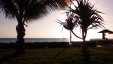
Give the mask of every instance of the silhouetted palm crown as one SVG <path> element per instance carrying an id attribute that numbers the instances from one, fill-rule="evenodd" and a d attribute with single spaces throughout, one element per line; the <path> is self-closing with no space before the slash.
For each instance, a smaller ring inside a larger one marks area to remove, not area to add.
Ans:
<path id="1" fill-rule="evenodd" d="M 63 25 L 64 28 L 68 30 L 72 30 L 71 31 L 74 29 L 75 25 L 73 21 L 73 20 L 72 13 L 65 21 L 67 22 L 63 22 L 59 20 L 58 19 L 59 22 L 57 23 L 61 23 L 59 24 Z"/>
<path id="2" fill-rule="evenodd" d="M 102 12 L 100 12 L 93 8 L 95 7 L 90 3 L 89 4 L 89 0 L 76 0 L 78 5 L 79 6 L 75 6 L 76 9 L 74 9 L 76 10 L 72 9 L 72 12 L 75 13 L 75 18 L 77 19 L 76 24 L 80 26 L 83 31 L 87 32 L 88 29 L 92 29 L 94 27 L 98 27 L 99 26 L 100 27 L 104 25 L 102 25 L 103 23 L 102 24 L 103 18 L 98 14 L 100 13 Z"/>
<path id="3" fill-rule="evenodd" d="M 16 17 L 20 16 L 25 19 L 23 20 L 25 21 L 30 20 L 37 19 L 37 16 L 39 18 L 43 16 L 43 14 L 46 14 L 47 10 L 46 6 L 47 8 L 47 6 L 51 8 L 52 9 L 54 9 L 60 7 L 60 8 L 64 6 L 65 5 L 67 4 L 63 1 L 65 0 L 0 0 L 0 7 L 1 5 L 0 9 L 1 7 L 2 11 L 4 11 L 4 12 L 6 16 L 6 17 L 13 18 L 18 18 Z"/>

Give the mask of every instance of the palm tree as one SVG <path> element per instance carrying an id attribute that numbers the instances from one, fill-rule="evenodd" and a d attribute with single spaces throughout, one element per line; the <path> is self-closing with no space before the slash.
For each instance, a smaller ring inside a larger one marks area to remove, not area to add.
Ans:
<path id="1" fill-rule="evenodd" d="M 75 14 L 74 18 L 76 19 L 75 23 L 76 22 L 75 24 L 79 26 L 82 32 L 83 43 L 82 48 L 84 58 L 85 64 L 89 64 L 89 60 L 88 47 L 87 43 L 85 41 L 87 33 L 87 30 L 91 29 L 95 27 L 97 28 L 98 27 L 105 27 L 101 24 L 103 24 L 102 20 L 103 22 L 103 18 L 99 15 L 99 13 L 103 13 L 99 11 L 95 9 L 94 10 L 94 5 L 93 5 L 88 1 L 90 0 L 76 0 L 76 1 L 78 5 L 76 6 L 77 5 L 73 5 L 75 6 L 75 10 L 73 9 L 71 9 L 71 12 Z"/>
<path id="2" fill-rule="evenodd" d="M 51 7 L 51 9 L 62 8 L 67 5 L 65 2 L 65 0 L 0 0 L 0 8 L 4 13 L 7 19 L 8 18 L 12 19 L 12 18 L 17 20 L 18 25 L 16 27 L 17 35 L 17 39 L 16 43 L 17 43 L 20 50 L 20 51 L 24 51 L 24 46 L 23 48 L 24 44 L 25 29 L 25 26 L 27 22 L 31 22 L 32 20 L 36 20 L 38 18 L 44 17 L 42 16 L 47 13 L 48 10 L 47 9 L 48 6 L 50 10 Z"/>
<path id="3" fill-rule="evenodd" d="M 67 19 L 65 21 L 67 22 L 63 22 L 59 20 L 58 19 L 59 22 L 57 23 L 61 23 L 59 24 L 63 25 L 64 28 L 70 31 L 70 40 L 69 44 L 71 47 L 72 43 L 71 41 L 72 35 L 71 33 L 74 33 L 72 34 L 78 38 L 82 39 L 82 38 L 76 35 L 73 30 L 76 26 L 77 27 L 76 23 L 73 18 L 74 16 L 74 14 L 69 12 L 70 11 L 66 12 L 67 16 Z"/>

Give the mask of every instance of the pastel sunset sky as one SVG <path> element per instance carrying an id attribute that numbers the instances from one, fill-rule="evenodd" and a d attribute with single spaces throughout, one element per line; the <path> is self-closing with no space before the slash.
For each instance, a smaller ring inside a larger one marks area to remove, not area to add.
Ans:
<path id="1" fill-rule="evenodd" d="M 64 10 L 54 10 L 56 11 L 52 11 L 47 15 L 41 19 L 33 21 L 32 23 L 27 23 L 28 27 L 26 27 L 26 34 L 25 38 L 69 38 L 69 31 L 68 31 L 64 29 L 63 30 L 61 25 L 56 22 L 57 20 L 58 19 L 62 21 L 65 21 L 66 17 L 64 12 L 66 11 Z M 105 14 L 101 14 L 104 19 L 104 27 L 105 25 L 106 29 L 109 29 L 113 31 L 113 0 L 91 0 L 89 1 L 93 4 L 95 4 L 95 8 L 100 11 L 104 13 Z M 2 11 L 0 14 L 0 38 L 16 38 L 16 27 L 17 23 L 16 19 L 6 19 Z M 101 38 L 102 36 L 102 34 L 96 32 L 98 32 L 102 30 L 101 28 L 98 29 L 94 29 L 88 30 L 87 38 L 86 38 L 87 40 L 95 38 Z M 80 37 L 81 35 L 81 33 L 79 29 L 78 29 L 74 31 L 76 32 L 75 33 L 79 35 Z M 113 35 L 111 34 L 106 34 L 106 37 L 109 38 L 113 38 Z M 77 41 L 80 39 L 78 39 L 74 36 L 73 35 L 73 40 Z"/>

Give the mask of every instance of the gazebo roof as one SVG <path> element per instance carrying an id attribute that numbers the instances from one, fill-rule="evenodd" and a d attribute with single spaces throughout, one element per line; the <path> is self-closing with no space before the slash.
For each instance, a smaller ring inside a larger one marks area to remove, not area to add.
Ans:
<path id="1" fill-rule="evenodd" d="M 113 34 L 113 31 L 106 29 L 103 30 L 97 33 L 104 33 Z"/>

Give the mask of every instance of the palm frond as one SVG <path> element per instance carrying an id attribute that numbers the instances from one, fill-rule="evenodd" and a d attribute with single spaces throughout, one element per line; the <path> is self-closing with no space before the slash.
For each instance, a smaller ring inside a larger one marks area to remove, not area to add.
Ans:
<path id="1" fill-rule="evenodd" d="M 103 25 L 103 18 L 98 14 L 103 12 L 98 11 L 95 9 L 94 8 L 94 4 L 93 6 L 90 2 L 89 4 L 89 0 L 76 0 L 78 5 L 78 8 L 76 5 L 75 8 L 77 9 L 73 10 L 73 8 L 71 12 L 75 13 L 77 15 L 74 17 L 80 18 L 76 20 L 80 21 L 77 23 L 82 27 L 80 28 L 85 29 L 88 30 L 86 29 L 91 27 L 88 27 L 92 25 L 92 27 L 98 27 L 96 26 L 101 27 L 99 26 L 103 27 L 102 23 Z M 94 23 L 94 24 L 93 25 L 93 23 Z"/>
<path id="2" fill-rule="evenodd" d="M 32 20 L 34 20 L 38 18 L 40 18 L 47 14 L 48 12 L 48 8 L 47 8 L 48 6 L 51 10 L 56 9 L 60 9 L 61 8 L 62 9 L 66 6 L 68 5 L 66 4 L 65 0 L 0 0 L 0 7 L 1 9 L 4 13 L 6 17 L 11 18 L 17 18 L 19 16 L 23 18 L 26 22 L 28 22 Z"/>
<path id="3" fill-rule="evenodd" d="M 6 17 L 10 18 L 15 17 L 16 14 L 18 14 L 17 7 L 15 5 L 13 1 L 9 0 L 0 0 L 0 8 L 4 13 Z"/>

